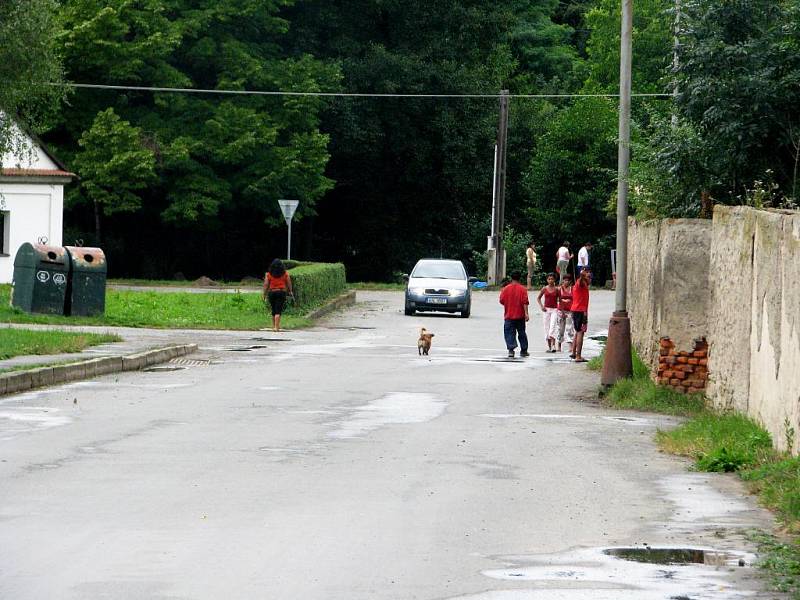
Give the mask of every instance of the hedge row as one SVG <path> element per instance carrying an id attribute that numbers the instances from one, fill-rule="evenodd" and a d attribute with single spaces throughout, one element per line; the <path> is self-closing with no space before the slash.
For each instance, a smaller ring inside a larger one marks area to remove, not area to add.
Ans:
<path id="1" fill-rule="evenodd" d="M 338 263 L 312 263 L 297 266 L 290 271 L 295 299 L 295 307 L 299 309 L 308 309 L 343 293 L 346 289 L 346 276 L 344 264 Z"/>

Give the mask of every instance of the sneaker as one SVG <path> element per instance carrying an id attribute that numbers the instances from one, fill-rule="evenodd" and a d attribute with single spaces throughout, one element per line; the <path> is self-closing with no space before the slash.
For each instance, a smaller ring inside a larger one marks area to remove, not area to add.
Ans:
<path id="1" fill-rule="evenodd" d="M 513 350 L 509 350 L 508 353 L 508 357 L 510 358 L 514 358 L 515 356 L 515 351 Z"/>
<path id="2" fill-rule="evenodd" d="M 529 357 L 529 352 L 527 351 L 521 351 L 520 356 L 523 357 Z"/>

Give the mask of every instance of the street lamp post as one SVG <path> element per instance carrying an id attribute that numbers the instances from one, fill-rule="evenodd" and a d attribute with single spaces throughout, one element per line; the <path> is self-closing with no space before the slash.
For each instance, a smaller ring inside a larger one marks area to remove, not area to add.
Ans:
<path id="1" fill-rule="evenodd" d="M 279 199 L 278 203 L 288 228 L 287 245 L 287 260 L 291 260 L 291 233 L 293 216 L 300 201 L 296 200 Z"/>
<path id="2" fill-rule="evenodd" d="M 630 145 L 632 54 L 633 0 L 622 0 L 621 24 L 620 85 L 618 166 L 617 225 L 617 270 L 615 304 L 615 310 L 610 321 L 601 380 L 602 385 L 607 386 L 613 385 L 618 379 L 632 376 L 631 333 L 626 299 L 627 287 L 627 266 L 628 202 Z"/>

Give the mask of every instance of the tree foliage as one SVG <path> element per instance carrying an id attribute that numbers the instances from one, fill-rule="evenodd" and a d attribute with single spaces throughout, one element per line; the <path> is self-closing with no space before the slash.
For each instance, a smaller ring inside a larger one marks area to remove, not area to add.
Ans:
<path id="1" fill-rule="evenodd" d="M 0 156 L 10 151 L 19 156 L 28 151 L 24 144 L 24 139 L 15 123 L 31 130 L 39 130 L 46 127 L 63 93 L 61 88 L 62 68 L 55 41 L 55 34 L 58 30 L 58 22 L 56 18 L 57 4 L 54 0 L 0 0 Z"/>

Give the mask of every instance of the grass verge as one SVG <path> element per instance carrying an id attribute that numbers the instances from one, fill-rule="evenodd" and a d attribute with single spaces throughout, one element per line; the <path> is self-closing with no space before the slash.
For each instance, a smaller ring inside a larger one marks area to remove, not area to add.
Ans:
<path id="1" fill-rule="evenodd" d="M 782 539 L 772 535 L 761 532 L 752 532 L 748 538 L 758 545 L 760 557 L 759 566 L 769 574 L 775 590 L 787 594 L 794 600 L 800 600 L 800 545 L 795 539 Z"/>
<path id="2" fill-rule="evenodd" d="M 109 334 L 98 334 L 57 331 L 46 331 L 10 328 L 1 328 L 0 333 L 0 361 L 22 355 L 43 355 L 79 352 L 90 346 L 121 341 L 120 336 Z"/>
<path id="3" fill-rule="evenodd" d="M 106 290 L 106 315 L 99 317 L 68 317 L 25 313 L 9 305 L 10 285 L 1 285 L 0 290 L 0 322 L 69 325 L 96 325 L 138 327 L 169 328 L 228 329 L 251 330 L 272 326 L 268 307 L 263 302 L 260 294 L 246 293 L 204 293 L 136 291 L 122 290 Z M 299 311 L 290 304 L 282 320 L 282 327 L 290 329 L 306 326 L 310 323 L 304 316 L 310 308 L 305 306 Z"/>
<path id="4" fill-rule="evenodd" d="M 620 381 L 609 389 L 604 398 L 606 403 L 616 408 L 683 416 L 690 416 L 698 414 L 705 410 L 705 401 L 703 395 L 685 395 L 657 385 L 650 379 L 648 366 L 633 351 L 633 377 Z M 602 369 L 603 354 L 590 360 L 588 367 L 597 370 Z"/>
<path id="5" fill-rule="evenodd" d="M 634 352 L 634 377 L 614 384 L 605 397 L 605 402 L 614 407 L 657 412 L 690 417 L 686 422 L 669 431 L 658 430 L 656 439 L 661 451 L 693 458 L 695 470 L 711 472 L 737 472 L 762 504 L 776 513 L 788 536 L 786 540 L 762 533 L 753 534 L 761 550 L 760 566 L 770 574 L 777 590 L 789 594 L 794 600 L 800 600 L 800 544 L 797 537 L 800 532 L 800 458 L 781 453 L 774 449 L 770 434 L 756 422 L 744 415 L 729 412 L 721 413 L 706 408 L 704 398 L 699 395 L 683 395 L 656 385 L 650 378 L 647 368 Z M 791 447 L 795 433 L 787 422 L 787 446 Z M 596 364 L 603 365 L 600 359 Z"/>

